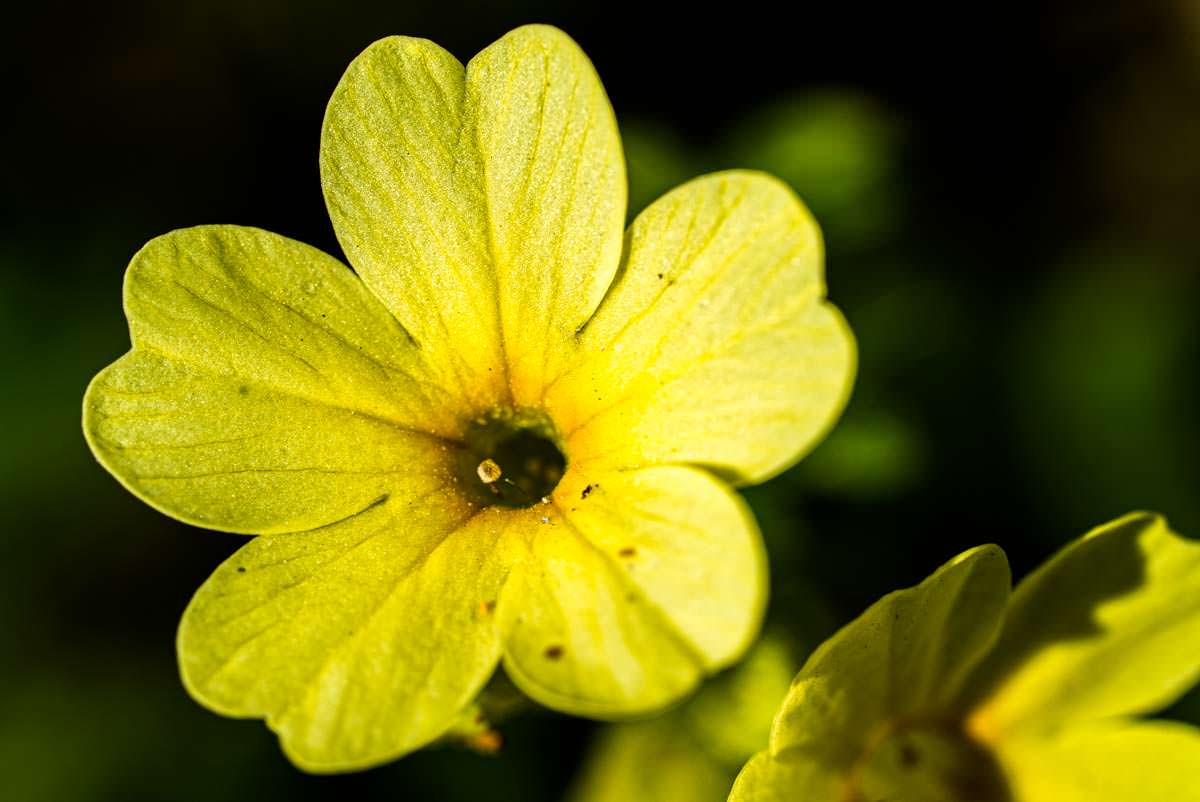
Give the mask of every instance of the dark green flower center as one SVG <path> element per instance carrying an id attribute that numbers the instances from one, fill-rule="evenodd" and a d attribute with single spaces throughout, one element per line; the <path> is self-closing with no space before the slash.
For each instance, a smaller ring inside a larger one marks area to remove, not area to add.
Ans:
<path id="1" fill-rule="evenodd" d="M 459 459 L 460 479 L 478 502 L 517 508 L 533 506 L 552 493 L 564 474 L 567 462 L 559 443 L 559 436 L 550 420 L 541 412 L 527 411 L 498 410 L 472 421 L 467 425 L 463 440 L 465 447 Z"/>
<path id="2" fill-rule="evenodd" d="M 955 726 L 918 726 L 883 728 L 877 735 L 860 765 L 849 799 L 854 801 L 892 799 L 928 802 L 1012 802 L 1013 798 L 998 764 L 990 753 Z"/>

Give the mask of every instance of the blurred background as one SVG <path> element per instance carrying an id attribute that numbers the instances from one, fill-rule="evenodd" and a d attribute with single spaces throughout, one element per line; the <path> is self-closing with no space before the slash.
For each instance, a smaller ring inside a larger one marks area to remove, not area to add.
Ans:
<path id="1" fill-rule="evenodd" d="M 747 754 L 763 746 L 771 717 L 807 651 L 885 592 L 915 583 L 960 550 L 990 540 L 1006 547 L 1018 577 L 1084 530 L 1136 507 L 1163 511 L 1179 531 L 1200 535 L 1200 6 L 1193 0 L 1055 0 L 922 13 L 910 5 L 784 4 L 776 12 L 737 2 L 719 12 L 659 10 L 644 2 L 585 4 L 269 0 L 16 6 L 0 58 L 10 82 L 0 197 L 0 405 L 6 422 L 0 457 L 0 799 L 24 802 L 320 799 L 345 794 L 355 799 L 718 802 Z M 209 222 L 262 226 L 340 254 L 320 196 L 316 149 L 325 102 L 347 63 L 371 41 L 394 32 L 432 38 L 464 60 L 511 28 L 529 21 L 554 22 L 576 38 L 596 63 L 618 114 L 629 159 L 632 214 L 670 186 L 702 172 L 734 166 L 765 168 L 789 181 L 814 210 L 827 238 L 829 293 L 854 326 L 862 353 L 858 384 L 841 426 L 807 461 L 750 493 L 773 559 L 769 636 L 743 667 L 718 679 L 691 701 L 656 720 L 611 728 L 540 712 L 507 723 L 500 757 L 441 747 L 359 775 L 313 778 L 291 769 L 262 723 L 221 719 L 190 702 L 176 677 L 174 629 L 190 594 L 242 539 L 176 524 L 132 498 L 91 459 L 79 430 L 80 401 L 88 379 L 129 345 L 119 296 L 124 265 L 145 240 L 174 228 Z M 1200 722 L 1200 696 L 1193 694 L 1166 714 Z"/>

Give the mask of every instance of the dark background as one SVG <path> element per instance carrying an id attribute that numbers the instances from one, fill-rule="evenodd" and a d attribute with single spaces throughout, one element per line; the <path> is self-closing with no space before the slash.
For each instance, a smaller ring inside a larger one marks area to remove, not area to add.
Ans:
<path id="1" fill-rule="evenodd" d="M 993 7 L 790 3 L 772 11 L 739 1 L 714 11 L 614 2 L 575 7 L 543 3 L 190 1 L 152 4 L 22 4 L 9 13 L 0 60 L 9 79 L 0 165 L 0 396 L 5 422 L 0 460 L 0 799 L 30 801 L 272 799 L 559 800 L 596 730 L 588 723 L 542 712 L 509 723 L 500 758 L 440 748 L 358 776 L 311 778 L 291 769 L 262 724 L 221 719 L 190 702 L 176 678 L 173 631 L 190 594 L 242 539 L 176 524 L 136 501 L 92 461 L 79 431 L 80 398 L 89 378 L 128 347 L 119 291 L 125 263 L 146 240 L 172 229 L 206 222 L 265 227 L 340 254 L 320 197 L 316 146 L 325 102 L 347 63 L 372 40 L 395 33 L 430 37 L 464 60 L 513 27 L 533 20 L 557 24 L 577 39 L 598 66 L 623 127 L 631 170 L 631 212 L 690 175 L 731 166 L 761 167 L 782 175 L 808 201 L 826 231 L 830 293 L 856 330 L 862 354 L 856 394 L 836 434 L 795 470 L 750 493 L 772 554 L 772 621 L 804 652 L 884 593 L 916 582 L 958 551 L 989 540 L 1005 546 L 1019 576 L 1071 538 L 1132 508 L 1160 509 L 1180 531 L 1200 536 L 1200 10 L 1193 0 L 1006 3 Z M 1198 721 L 1200 702 L 1193 694 L 1169 714 Z"/>

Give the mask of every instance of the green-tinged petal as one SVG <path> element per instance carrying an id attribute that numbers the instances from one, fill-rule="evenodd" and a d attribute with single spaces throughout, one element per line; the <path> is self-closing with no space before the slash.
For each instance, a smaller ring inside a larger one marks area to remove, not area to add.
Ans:
<path id="1" fill-rule="evenodd" d="M 1169 721 L 1130 722 L 1117 720 L 1070 727 L 1057 734 L 1033 735 L 1006 740 L 997 745 L 999 759 L 1011 784 L 1013 799 L 1025 802 L 1200 802 L 1200 729 Z"/>
<path id="2" fill-rule="evenodd" d="M 517 405 L 537 405 L 547 378 L 558 374 L 577 330 L 593 312 L 615 275 L 621 253 L 627 190 L 623 153 L 612 108 L 591 62 L 571 39 L 553 27 L 534 25 L 516 29 L 477 55 L 469 64 L 467 83 L 486 192 L 490 234 L 499 286 L 502 334 Z"/>
<path id="3" fill-rule="evenodd" d="M 798 752 L 775 758 L 766 751 L 755 756 L 739 773 L 727 802 L 838 802 L 855 799 L 844 795 L 846 784 L 834 767 L 813 756 Z"/>
<path id="4" fill-rule="evenodd" d="M 573 457 L 627 466 L 675 462 L 705 464 L 741 481 L 758 481 L 783 469 L 816 444 L 836 419 L 847 399 L 854 372 L 854 342 L 838 310 L 824 302 L 823 252 L 819 228 L 797 198 L 781 182 L 759 173 L 733 172 L 699 178 L 671 192 L 638 216 L 627 235 L 627 261 L 608 295 L 582 333 L 580 362 L 547 390 L 546 403 L 567 436 Z"/>
<path id="5" fill-rule="evenodd" d="M 352 63 L 329 103 L 322 143 L 322 181 L 335 230 L 352 264 L 439 365 L 470 387 L 480 403 L 495 402 L 508 378 L 517 406 L 534 404 L 545 374 L 559 363 L 576 330 L 597 305 L 617 268 L 625 206 L 624 166 L 613 113 L 592 64 L 565 34 L 547 26 L 527 26 L 513 31 L 475 57 L 466 70 L 447 52 L 424 40 L 394 37 L 375 43 Z"/>
<path id="6" fill-rule="evenodd" d="M 516 519 L 492 508 L 477 514 L 446 492 L 428 497 L 392 498 L 334 526 L 298 535 L 257 537 L 224 563 L 195 595 L 181 622 L 177 646 L 185 685 L 200 703 L 228 716 L 265 717 L 294 763 L 311 772 L 348 770 L 380 763 L 427 744 L 445 731 L 488 679 L 500 657 L 500 642 L 492 612 L 511 555 L 505 531 Z"/>
<path id="7" fill-rule="evenodd" d="M 1013 595 L 1003 634 L 996 648 L 972 679 L 962 707 L 975 703 L 970 726 L 980 737 L 992 742 L 1005 733 L 1028 726 L 1041 729 L 1062 721 L 1086 720 L 1151 711 L 1165 706 L 1196 682 L 1200 668 L 1200 544 L 1176 536 L 1159 516 L 1135 513 L 1096 529 L 1070 545 L 1019 584 Z"/>
<path id="8" fill-rule="evenodd" d="M 736 768 L 768 743 L 771 726 L 781 698 L 788 692 L 797 664 L 789 643 L 776 633 L 764 633 L 746 657 L 733 669 L 706 683 L 701 692 L 679 711 L 683 725 L 711 756 Z"/>
<path id="9" fill-rule="evenodd" d="M 570 471 L 555 491 L 553 504 L 540 507 L 545 521 L 530 542 L 531 559 L 513 572 L 502 596 L 498 616 L 506 638 L 505 666 L 516 683 L 530 696 L 557 710 L 601 718 L 646 712 L 675 701 L 693 687 L 702 676 L 738 658 L 759 629 L 765 592 L 765 569 L 757 527 L 742 502 L 723 485 L 702 472 L 679 466 L 585 477 Z"/>
<path id="10" fill-rule="evenodd" d="M 454 432 L 456 403 L 427 379 L 420 356 L 397 323 L 345 266 L 313 248 L 261 230 L 215 225 L 178 231 L 153 240 L 135 256 L 126 275 L 125 303 L 134 349 L 95 377 L 84 399 L 84 431 L 95 455 L 133 493 L 164 512 L 198 525 L 247 533 L 293 531 L 322 526 L 354 514 L 390 494 L 423 493 L 443 483 L 453 458 L 441 436 Z"/>
<path id="11" fill-rule="evenodd" d="M 704 684 L 696 696 L 673 710 L 649 720 L 615 724 L 605 728 L 593 747 L 570 797 L 571 802 L 718 802 L 725 800 L 736 773 L 750 756 L 766 745 L 771 722 L 781 696 L 785 694 L 796 667 L 789 648 L 779 636 L 769 634 L 759 639 L 749 654 L 735 668 Z"/>
<path id="12" fill-rule="evenodd" d="M 566 799 L 573 802 L 724 802 L 732 776 L 725 767 L 711 758 L 680 726 L 676 718 L 660 718 L 647 721 L 611 725 L 596 739 L 578 781 Z"/>
<path id="13" fill-rule="evenodd" d="M 392 36 L 374 43 L 351 63 L 329 101 L 322 134 L 320 163 L 323 189 L 334 228 L 347 257 L 368 286 L 384 302 L 443 371 L 445 380 L 460 385 L 479 402 L 500 394 L 503 380 L 494 275 L 481 170 L 468 124 L 464 67 L 451 55 L 428 40 Z"/>
<path id="14" fill-rule="evenodd" d="M 665 466 L 626 472 L 588 473 L 570 471 L 554 493 L 554 500 L 567 525 L 603 554 L 653 606 L 663 610 L 710 670 L 721 668 L 740 658 L 758 633 L 766 598 L 766 563 L 758 528 L 743 499 L 704 471 L 679 466 Z"/>
<path id="15" fill-rule="evenodd" d="M 889 594 L 825 643 L 810 658 L 797 677 L 775 723 L 771 744 L 772 755 L 795 749 L 814 755 L 842 770 L 847 770 L 866 754 L 870 741 L 889 729 L 938 719 L 969 671 L 984 656 L 997 637 L 1009 591 L 1009 569 L 1003 552 L 993 545 L 974 549 L 950 561 L 917 587 Z"/>

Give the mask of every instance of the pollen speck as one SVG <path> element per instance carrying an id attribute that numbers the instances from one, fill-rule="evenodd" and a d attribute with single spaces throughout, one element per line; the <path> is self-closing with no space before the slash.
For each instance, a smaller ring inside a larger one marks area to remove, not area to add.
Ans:
<path id="1" fill-rule="evenodd" d="M 502 471 L 499 465 L 493 460 L 489 458 L 482 461 L 477 467 L 477 474 L 482 482 L 489 485 L 493 484 L 499 480 L 502 475 Z"/>
<path id="2" fill-rule="evenodd" d="M 554 660 L 560 659 L 564 652 L 564 648 L 560 645 L 551 645 L 546 648 L 544 652 L 545 656 L 549 659 Z"/>
<path id="3" fill-rule="evenodd" d="M 618 552 L 619 556 L 628 558 L 632 557 L 636 555 L 636 549 L 630 546 L 621 548 Z"/>

